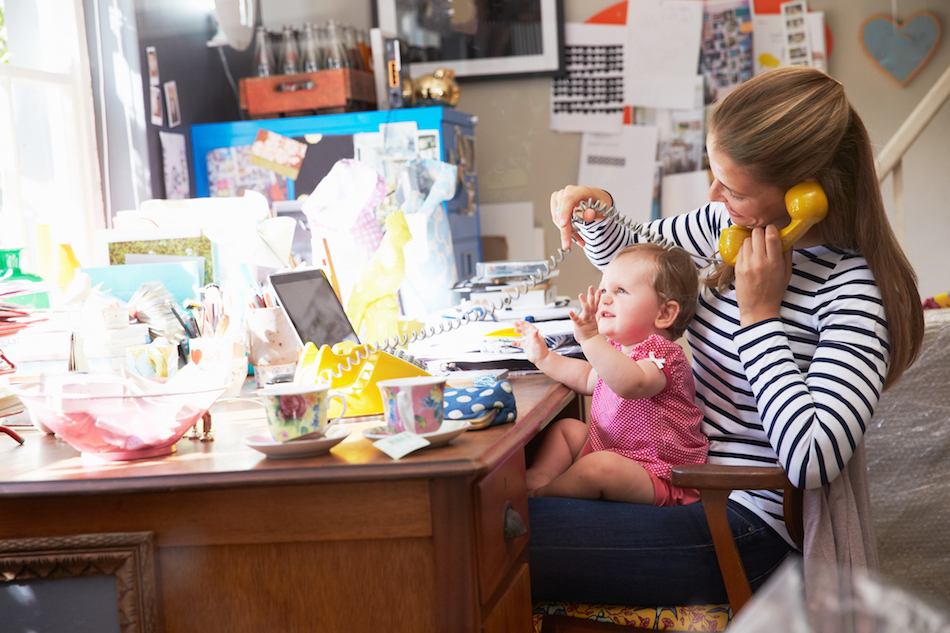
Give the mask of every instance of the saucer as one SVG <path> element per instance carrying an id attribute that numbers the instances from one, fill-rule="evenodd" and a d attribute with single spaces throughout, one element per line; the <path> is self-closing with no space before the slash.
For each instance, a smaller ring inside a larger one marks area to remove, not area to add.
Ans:
<path id="1" fill-rule="evenodd" d="M 435 447 L 444 445 L 448 443 L 470 427 L 472 425 L 466 420 L 445 420 L 439 430 L 431 433 L 421 433 L 419 436 L 429 441 L 429 447 Z M 362 431 L 364 436 L 373 441 L 382 439 L 396 435 L 393 431 L 386 426 L 379 426 Z"/>
<path id="2" fill-rule="evenodd" d="M 332 436 L 312 439 L 298 439 L 286 442 L 280 442 L 276 440 L 267 432 L 244 438 L 243 443 L 273 459 L 288 459 L 309 457 L 327 453 L 330 449 L 343 441 L 349 435 L 349 431 L 333 433 L 331 429 Z"/>

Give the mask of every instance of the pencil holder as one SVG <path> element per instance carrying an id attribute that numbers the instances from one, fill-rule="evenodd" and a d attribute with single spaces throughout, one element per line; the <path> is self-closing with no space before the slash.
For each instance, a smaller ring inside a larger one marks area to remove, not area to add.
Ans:
<path id="1" fill-rule="evenodd" d="M 296 362 L 298 345 L 296 335 L 293 327 L 282 308 L 278 307 L 249 309 L 246 311 L 245 318 L 248 336 L 249 351 L 248 360 L 252 366 L 260 366 L 283 365 Z"/>

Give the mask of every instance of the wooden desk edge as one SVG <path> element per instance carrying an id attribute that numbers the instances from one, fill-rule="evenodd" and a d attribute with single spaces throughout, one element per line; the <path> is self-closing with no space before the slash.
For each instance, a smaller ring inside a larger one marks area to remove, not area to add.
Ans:
<path id="1" fill-rule="evenodd" d="M 56 479 L 25 481 L 0 481 L 0 495 L 11 497 L 27 497 L 73 495 L 91 495 L 107 493 L 164 492 L 242 487 L 264 487 L 278 485 L 301 485 L 319 483 L 350 483 L 389 479 L 414 479 L 436 477 L 478 477 L 484 475 L 515 451 L 519 450 L 560 413 L 577 396 L 565 386 L 544 377 L 524 377 L 537 401 L 528 411 L 519 411 L 519 419 L 513 424 L 506 424 L 470 433 L 503 433 L 483 453 L 470 457 L 425 461 L 383 462 L 377 463 L 326 465 L 316 468 L 309 465 L 266 470 L 246 470 L 204 473 L 186 472 L 175 474 L 129 477 L 122 476 L 85 479 Z"/>

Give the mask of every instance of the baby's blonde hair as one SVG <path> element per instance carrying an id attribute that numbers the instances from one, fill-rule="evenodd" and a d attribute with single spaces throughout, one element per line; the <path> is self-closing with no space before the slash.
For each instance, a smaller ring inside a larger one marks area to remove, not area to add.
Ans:
<path id="1" fill-rule="evenodd" d="M 687 252 L 679 248 L 667 249 L 652 243 L 644 242 L 626 246 L 618 252 L 613 261 L 625 256 L 638 255 L 652 258 L 656 264 L 651 286 L 662 302 L 675 301 L 680 307 L 679 313 L 673 324 L 666 330 L 672 341 L 682 336 L 695 314 L 699 287 L 699 283 L 697 267 Z"/>

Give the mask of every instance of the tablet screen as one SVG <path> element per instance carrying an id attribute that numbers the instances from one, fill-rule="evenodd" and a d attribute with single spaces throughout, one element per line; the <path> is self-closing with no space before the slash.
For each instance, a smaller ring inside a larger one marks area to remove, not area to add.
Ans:
<path id="1" fill-rule="evenodd" d="M 271 274 L 268 278 L 285 312 L 292 323 L 302 344 L 312 342 L 318 347 L 325 345 L 332 345 L 344 341 L 360 342 L 352 326 L 323 271 L 319 269 L 307 269 L 302 271 L 293 271 Z"/>

